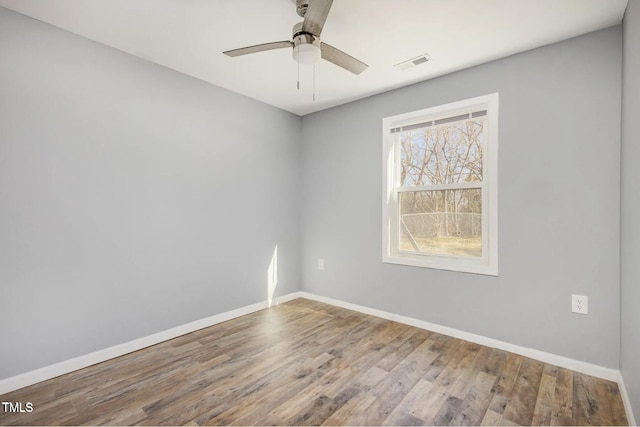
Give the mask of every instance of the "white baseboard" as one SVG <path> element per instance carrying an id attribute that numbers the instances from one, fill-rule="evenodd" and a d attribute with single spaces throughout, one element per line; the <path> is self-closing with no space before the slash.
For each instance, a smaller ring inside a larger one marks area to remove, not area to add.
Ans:
<path id="1" fill-rule="evenodd" d="M 618 383 L 630 424 L 636 425 L 630 402 L 620 371 L 517 345 L 470 333 L 456 329 L 392 313 L 305 292 L 295 292 L 274 299 L 270 305 L 277 305 L 298 298 L 305 298 L 397 322 L 439 333 L 490 347 L 496 348 L 525 356 L 540 361 Z M 269 302 L 265 301 L 212 316 L 105 349 L 71 359 L 6 379 L 0 380 L 0 395 L 21 388 L 124 355 L 194 331 L 270 307 Z"/>
<path id="2" fill-rule="evenodd" d="M 121 344 L 67 360 L 15 376 L 0 380 L 0 395 L 62 375 L 142 349 L 182 335 L 264 309 L 270 306 L 268 302 L 264 301 L 212 316 L 169 329 Z M 300 297 L 297 292 L 280 297 L 276 297 L 271 303 L 272 306 Z"/>

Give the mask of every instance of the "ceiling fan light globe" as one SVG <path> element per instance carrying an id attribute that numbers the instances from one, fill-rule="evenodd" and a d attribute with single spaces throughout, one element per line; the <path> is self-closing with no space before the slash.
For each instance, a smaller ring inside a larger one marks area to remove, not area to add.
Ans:
<path id="1" fill-rule="evenodd" d="M 321 57 L 321 51 L 320 47 L 309 43 L 305 43 L 294 46 L 293 51 L 293 57 L 295 61 L 301 64 L 313 64 L 319 61 Z"/>

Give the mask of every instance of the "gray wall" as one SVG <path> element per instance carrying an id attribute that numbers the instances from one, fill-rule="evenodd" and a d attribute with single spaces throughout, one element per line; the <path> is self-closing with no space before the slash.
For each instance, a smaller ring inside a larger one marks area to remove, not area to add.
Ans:
<path id="1" fill-rule="evenodd" d="M 640 304 L 640 226 L 639 222 L 640 214 L 640 98 L 640 47 L 640 0 L 630 0 L 623 20 L 623 103 L 622 126 L 621 231 L 621 350 L 620 367 L 636 418 L 640 416 L 640 313 L 636 304 Z"/>
<path id="2" fill-rule="evenodd" d="M 267 271 L 274 249 L 278 245 L 278 295 L 299 290 L 298 158 L 301 121 L 298 117 L 0 8 L 0 326 L 0 379 L 199 319 L 267 299 Z"/>
<path id="3" fill-rule="evenodd" d="M 301 213 L 303 290 L 317 294 L 420 319 L 509 342 L 612 368 L 619 365 L 619 208 L 621 77 L 621 26 L 611 28 L 303 117 L 302 181 L 303 189 Z M 500 93 L 499 178 L 499 277 L 492 277 L 386 264 L 381 263 L 382 148 L 381 123 L 383 117 L 495 92 Z M 590 315 L 579 315 L 570 313 L 571 293 L 589 295 Z M 325 270 L 319 272 L 316 267 L 317 258 L 325 258 Z"/>

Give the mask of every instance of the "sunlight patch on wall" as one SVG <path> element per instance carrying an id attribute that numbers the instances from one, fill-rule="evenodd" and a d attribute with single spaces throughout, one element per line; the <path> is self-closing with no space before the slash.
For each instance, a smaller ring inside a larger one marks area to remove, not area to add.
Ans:
<path id="1" fill-rule="evenodd" d="M 278 247 L 276 244 L 267 272 L 267 292 L 268 306 L 271 307 L 273 299 L 278 282 Z"/>

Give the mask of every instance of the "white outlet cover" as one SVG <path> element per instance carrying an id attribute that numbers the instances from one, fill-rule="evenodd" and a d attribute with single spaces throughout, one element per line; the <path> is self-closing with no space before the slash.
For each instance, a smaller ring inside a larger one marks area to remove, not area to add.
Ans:
<path id="1" fill-rule="evenodd" d="M 580 314 L 588 314 L 588 296 L 572 294 L 572 312 Z"/>
<path id="2" fill-rule="evenodd" d="M 325 266 L 325 264 L 324 259 L 319 259 L 318 258 L 317 263 L 318 270 L 324 270 Z"/>

